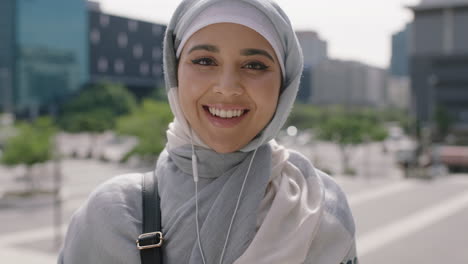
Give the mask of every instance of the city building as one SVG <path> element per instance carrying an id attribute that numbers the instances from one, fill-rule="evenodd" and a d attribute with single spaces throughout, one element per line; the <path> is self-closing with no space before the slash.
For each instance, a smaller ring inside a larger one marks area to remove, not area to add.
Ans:
<path id="1" fill-rule="evenodd" d="M 322 40 L 316 32 L 312 31 L 296 31 L 296 34 L 302 49 L 304 58 L 304 65 L 314 66 L 327 59 L 328 57 L 328 46 L 326 41 Z"/>
<path id="2" fill-rule="evenodd" d="M 314 93 L 312 97 L 312 103 L 320 105 L 333 105 L 337 104 L 347 106 L 379 107 L 383 107 L 387 105 L 387 85 L 388 79 L 386 70 L 361 63 L 352 61 L 332 60 L 326 60 L 317 65 L 313 72 L 313 81 Z"/>
<path id="3" fill-rule="evenodd" d="M 403 30 L 392 35 L 392 39 L 391 56 L 390 69 L 390 73 L 392 76 L 396 76 L 400 77 L 409 76 L 409 57 L 408 50 L 410 46 L 411 23 L 408 23 Z"/>
<path id="4" fill-rule="evenodd" d="M 414 19 L 411 34 L 410 63 L 411 89 L 411 107 L 419 127 L 435 127 L 435 114 L 440 111 L 448 113 L 452 122 L 452 129 L 457 130 L 463 130 L 468 131 L 468 23 L 468 0 L 425 0 L 420 5 L 409 7 L 414 13 Z"/>
<path id="5" fill-rule="evenodd" d="M 304 65 L 303 72 L 301 78 L 299 89 L 297 95 L 296 100 L 301 103 L 310 103 L 313 92 L 313 73 L 314 67 L 313 67 L 309 65 Z"/>
<path id="6" fill-rule="evenodd" d="M 313 72 L 315 67 L 320 63 L 328 59 L 328 46 L 326 41 L 322 40 L 316 32 L 312 31 L 296 31 L 297 36 L 303 52 L 304 60 L 304 69 L 303 74 L 301 79 L 301 83 L 297 97 L 298 101 L 306 103 L 306 102 L 310 102 L 313 95 Z"/>
<path id="7" fill-rule="evenodd" d="M 0 65 L 0 111 L 14 113 L 21 116 L 33 118 L 41 113 L 54 114 L 67 99 L 75 94 L 84 86 L 103 81 L 116 82 L 125 85 L 138 97 L 147 96 L 157 88 L 163 89 L 162 46 L 165 29 L 164 25 L 110 15 L 102 12 L 99 3 L 82 0 L 52 0 L 41 2 L 22 0 L 1 0 L 0 5 Z"/>
<path id="8" fill-rule="evenodd" d="M 93 2 L 88 2 L 89 32 L 89 57 L 90 83 L 96 83 L 102 81 L 107 81 L 121 83 L 131 90 L 134 94 L 140 97 L 146 96 L 156 89 L 163 89 L 164 85 L 162 55 L 162 45 L 166 26 L 164 25 L 107 14 L 102 11 L 99 5 Z"/>
<path id="9" fill-rule="evenodd" d="M 388 78 L 387 101 L 389 107 L 398 109 L 409 110 L 410 102 L 410 81 L 408 76 L 394 76 L 390 75 Z"/>
<path id="10" fill-rule="evenodd" d="M 14 112 L 31 116 L 35 116 L 42 112 L 55 112 L 60 99 L 77 90 L 88 80 L 89 73 L 88 69 L 87 14 L 86 3 L 82 0 L 59 0 L 39 1 L 17 0 L 1 0 L 0 5 L 0 55 L 0 92 L 1 96 L 0 105 L 1 110 L 7 112 Z"/>
<path id="11" fill-rule="evenodd" d="M 387 101 L 389 107 L 407 110 L 409 109 L 410 99 L 410 92 L 409 61 L 410 63 L 409 54 L 409 49 L 411 45 L 411 35 L 412 23 L 408 23 L 402 30 L 392 35 L 391 44 L 391 57 L 388 80 Z"/>

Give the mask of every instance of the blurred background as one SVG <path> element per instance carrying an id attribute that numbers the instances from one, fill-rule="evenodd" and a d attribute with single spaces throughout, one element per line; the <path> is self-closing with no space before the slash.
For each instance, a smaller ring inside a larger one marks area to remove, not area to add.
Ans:
<path id="1" fill-rule="evenodd" d="M 332 175 L 346 192 L 356 221 L 359 257 L 362 264 L 468 263 L 468 40 L 468 0 L 451 0 L 321 1 L 277 0 L 291 18 L 304 53 L 305 66 L 296 105 L 278 138 L 279 142 L 306 155 L 316 167 Z M 0 263 L 55 263 L 70 217 L 97 185 L 114 176 L 125 173 L 150 171 L 166 142 L 165 132 L 172 115 L 166 100 L 162 64 L 162 41 L 167 22 L 180 1 L 140 0 L 103 0 L 95 2 L 83 0 L 0 0 Z"/>

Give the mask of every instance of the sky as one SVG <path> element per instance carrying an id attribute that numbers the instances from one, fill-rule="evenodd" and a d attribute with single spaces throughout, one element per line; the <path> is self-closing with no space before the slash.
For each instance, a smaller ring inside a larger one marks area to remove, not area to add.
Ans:
<path id="1" fill-rule="evenodd" d="M 403 29 L 406 23 L 410 22 L 413 18 L 412 12 L 405 7 L 417 5 L 421 0 L 320 0 L 275 0 L 288 15 L 293 25 L 296 30 L 315 30 L 323 40 L 327 41 L 329 57 L 335 59 L 359 61 L 367 64 L 384 68 L 389 66 L 391 55 L 391 35 Z M 147 21 L 167 24 L 173 12 L 181 0 L 93 0 L 100 3 L 103 10 L 108 13 Z"/>

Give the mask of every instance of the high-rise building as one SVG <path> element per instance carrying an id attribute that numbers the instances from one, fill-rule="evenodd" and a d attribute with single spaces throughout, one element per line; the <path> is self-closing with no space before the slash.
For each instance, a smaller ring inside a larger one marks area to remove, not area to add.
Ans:
<path id="1" fill-rule="evenodd" d="M 122 83 L 138 96 L 145 96 L 157 88 L 163 89 L 162 46 L 165 29 L 164 25 L 106 14 L 101 9 L 99 3 L 83 0 L 51 0 L 42 2 L 23 0 L 1 0 L 0 5 L 0 65 L 0 110 L 34 117 L 41 112 L 52 113 L 56 111 L 58 106 L 85 85 L 106 81 Z"/>
<path id="2" fill-rule="evenodd" d="M 328 58 L 328 46 L 326 41 L 322 40 L 316 32 L 312 31 L 296 31 L 297 36 L 303 52 L 304 60 L 304 65 L 314 66 Z"/>
<path id="3" fill-rule="evenodd" d="M 395 108 L 401 109 L 408 110 L 410 102 L 410 86 L 409 77 L 405 76 L 389 76 L 388 82 L 387 97 L 388 106 Z"/>
<path id="4" fill-rule="evenodd" d="M 413 112 L 419 125 L 433 127 L 436 111 L 442 111 L 447 112 L 453 122 L 453 129 L 468 129 L 468 18 L 468 0 L 425 0 L 419 5 L 410 7 L 414 13 L 414 18 L 411 36 L 410 62 L 412 103 L 411 104 Z"/>
<path id="5" fill-rule="evenodd" d="M 156 89 L 163 89 L 164 85 L 162 58 L 162 45 L 166 26 L 164 25 L 112 15 L 102 12 L 98 5 L 89 1 L 89 56 L 90 82 L 94 83 L 102 81 L 107 81 L 120 83 L 126 86 L 137 96 L 142 97 L 147 95 Z"/>
<path id="6" fill-rule="evenodd" d="M 392 37 L 391 57 L 390 70 L 390 75 L 395 76 L 401 77 L 409 75 L 409 57 L 408 50 L 410 46 L 410 41 L 411 23 L 406 25 L 404 29 L 399 32 L 395 33 Z"/>
<path id="7" fill-rule="evenodd" d="M 14 35 L 15 37 L 14 30 L 15 0 L 5 0 L 0 3 L 0 75 L 0 106 L 4 112 L 13 112 L 13 107 L 12 103 L 13 99 L 12 95 L 13 89 L 13 80 L 12 75 L 14 71 Z"/>
<path id="8" fill-rule="evenodd" d="M 393 34 L 391 41 L 391 59 L 388 79 L 387 100 L 389 106 L 391 107 L 408 110 L 410 99 L 410 91 L 409 66 L 410 60 L 409 55 L 409 51 L 411 44 L 411 35 L 412 23 L 408 23 L 403 30 Z"/>
<path id="9" fill-rule="evenodd" d="M 313 72 L 316 66 L 320 63 L 328 59 L 328 49 L 327 42 L 321 39 L 317 33 L 313 31 L 296 31 L 297 36 L 303 52 L 304 60 L 304 69 L 298 94 L 297 99 L 302 102 L 310 102 L 312 97 L 314 93 L 313 80 Z"/>
<path id="10" fill-rule="evenodd" d="M 80 88 L 88 79 L 88 51 L 87 28 L 87 14 L 85 2 L 81 0 L 59 0 L 39 1 L 17 0 L 1 0 L 0 5 L 0 54 L 0 80 L 1 108 L 5 111 L 37 115 L 39 111 L 54 111 L 59 101 L 64 97 Z"/>
<path id="11" fill-rule="evenodd" d="M 379 68 L 370 66 L 362 63 L 352 61 L 332 60 L 327 60 L 317 65 L 313 73 L 313 80 L 314 94 L 312 98 L 313 103 L 321 105 L 331 105 L 338 104 L 348 106 L 384 107 L 387 103 L 387 71 Z"/>

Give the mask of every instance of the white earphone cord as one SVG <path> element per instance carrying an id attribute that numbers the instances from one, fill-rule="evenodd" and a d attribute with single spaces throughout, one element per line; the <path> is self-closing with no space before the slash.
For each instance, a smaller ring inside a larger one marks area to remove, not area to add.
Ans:
<path id="1" fill-rule="evenodd" d="M 204 258 L 204 255 L 201 244 L 199 231 L 198 206 L 198 175 L 197 160 L 194 149 L 193 138 L 192 130 L 190 127 L 190 134 L 191 132 L 190 139 L 191 137 L 192 155 L 192 163 L 193 175 L 195 184 L 195 188 L 196 208 L 196 216 L 195 214 L 196 221 L 196 225 L 197 239 L 201 256 L 202 258 L 203 263 L 206 264 L 206 262 Z"/>
<path id="2" fill-rule="evenodd" d="M 201 256 L 202 258 L 203 264 L 206 264 L 202 247 L 200 239 L 199 229 L 198 212 L 198 175 L 197 160 L 194 149 L 192 129 L 190 128 L 191 137 L 192 153 L 192 166 L 195 185 L 196 210 L 196 214 L 195 218 L 196 218 L 197 239 Z M 242 185 L 237 201 L 235 209 L 230 223 L 221 255 L 219 264 L 222 264 L 223 259 L 227 244 L 235 217 L 239 206 L 241 197 L 245 186 L 246 181 L 248 176 L 255 156 L 258 149 L 258 146 L 254 152 L 251 159 L 245 176 Z"/>

